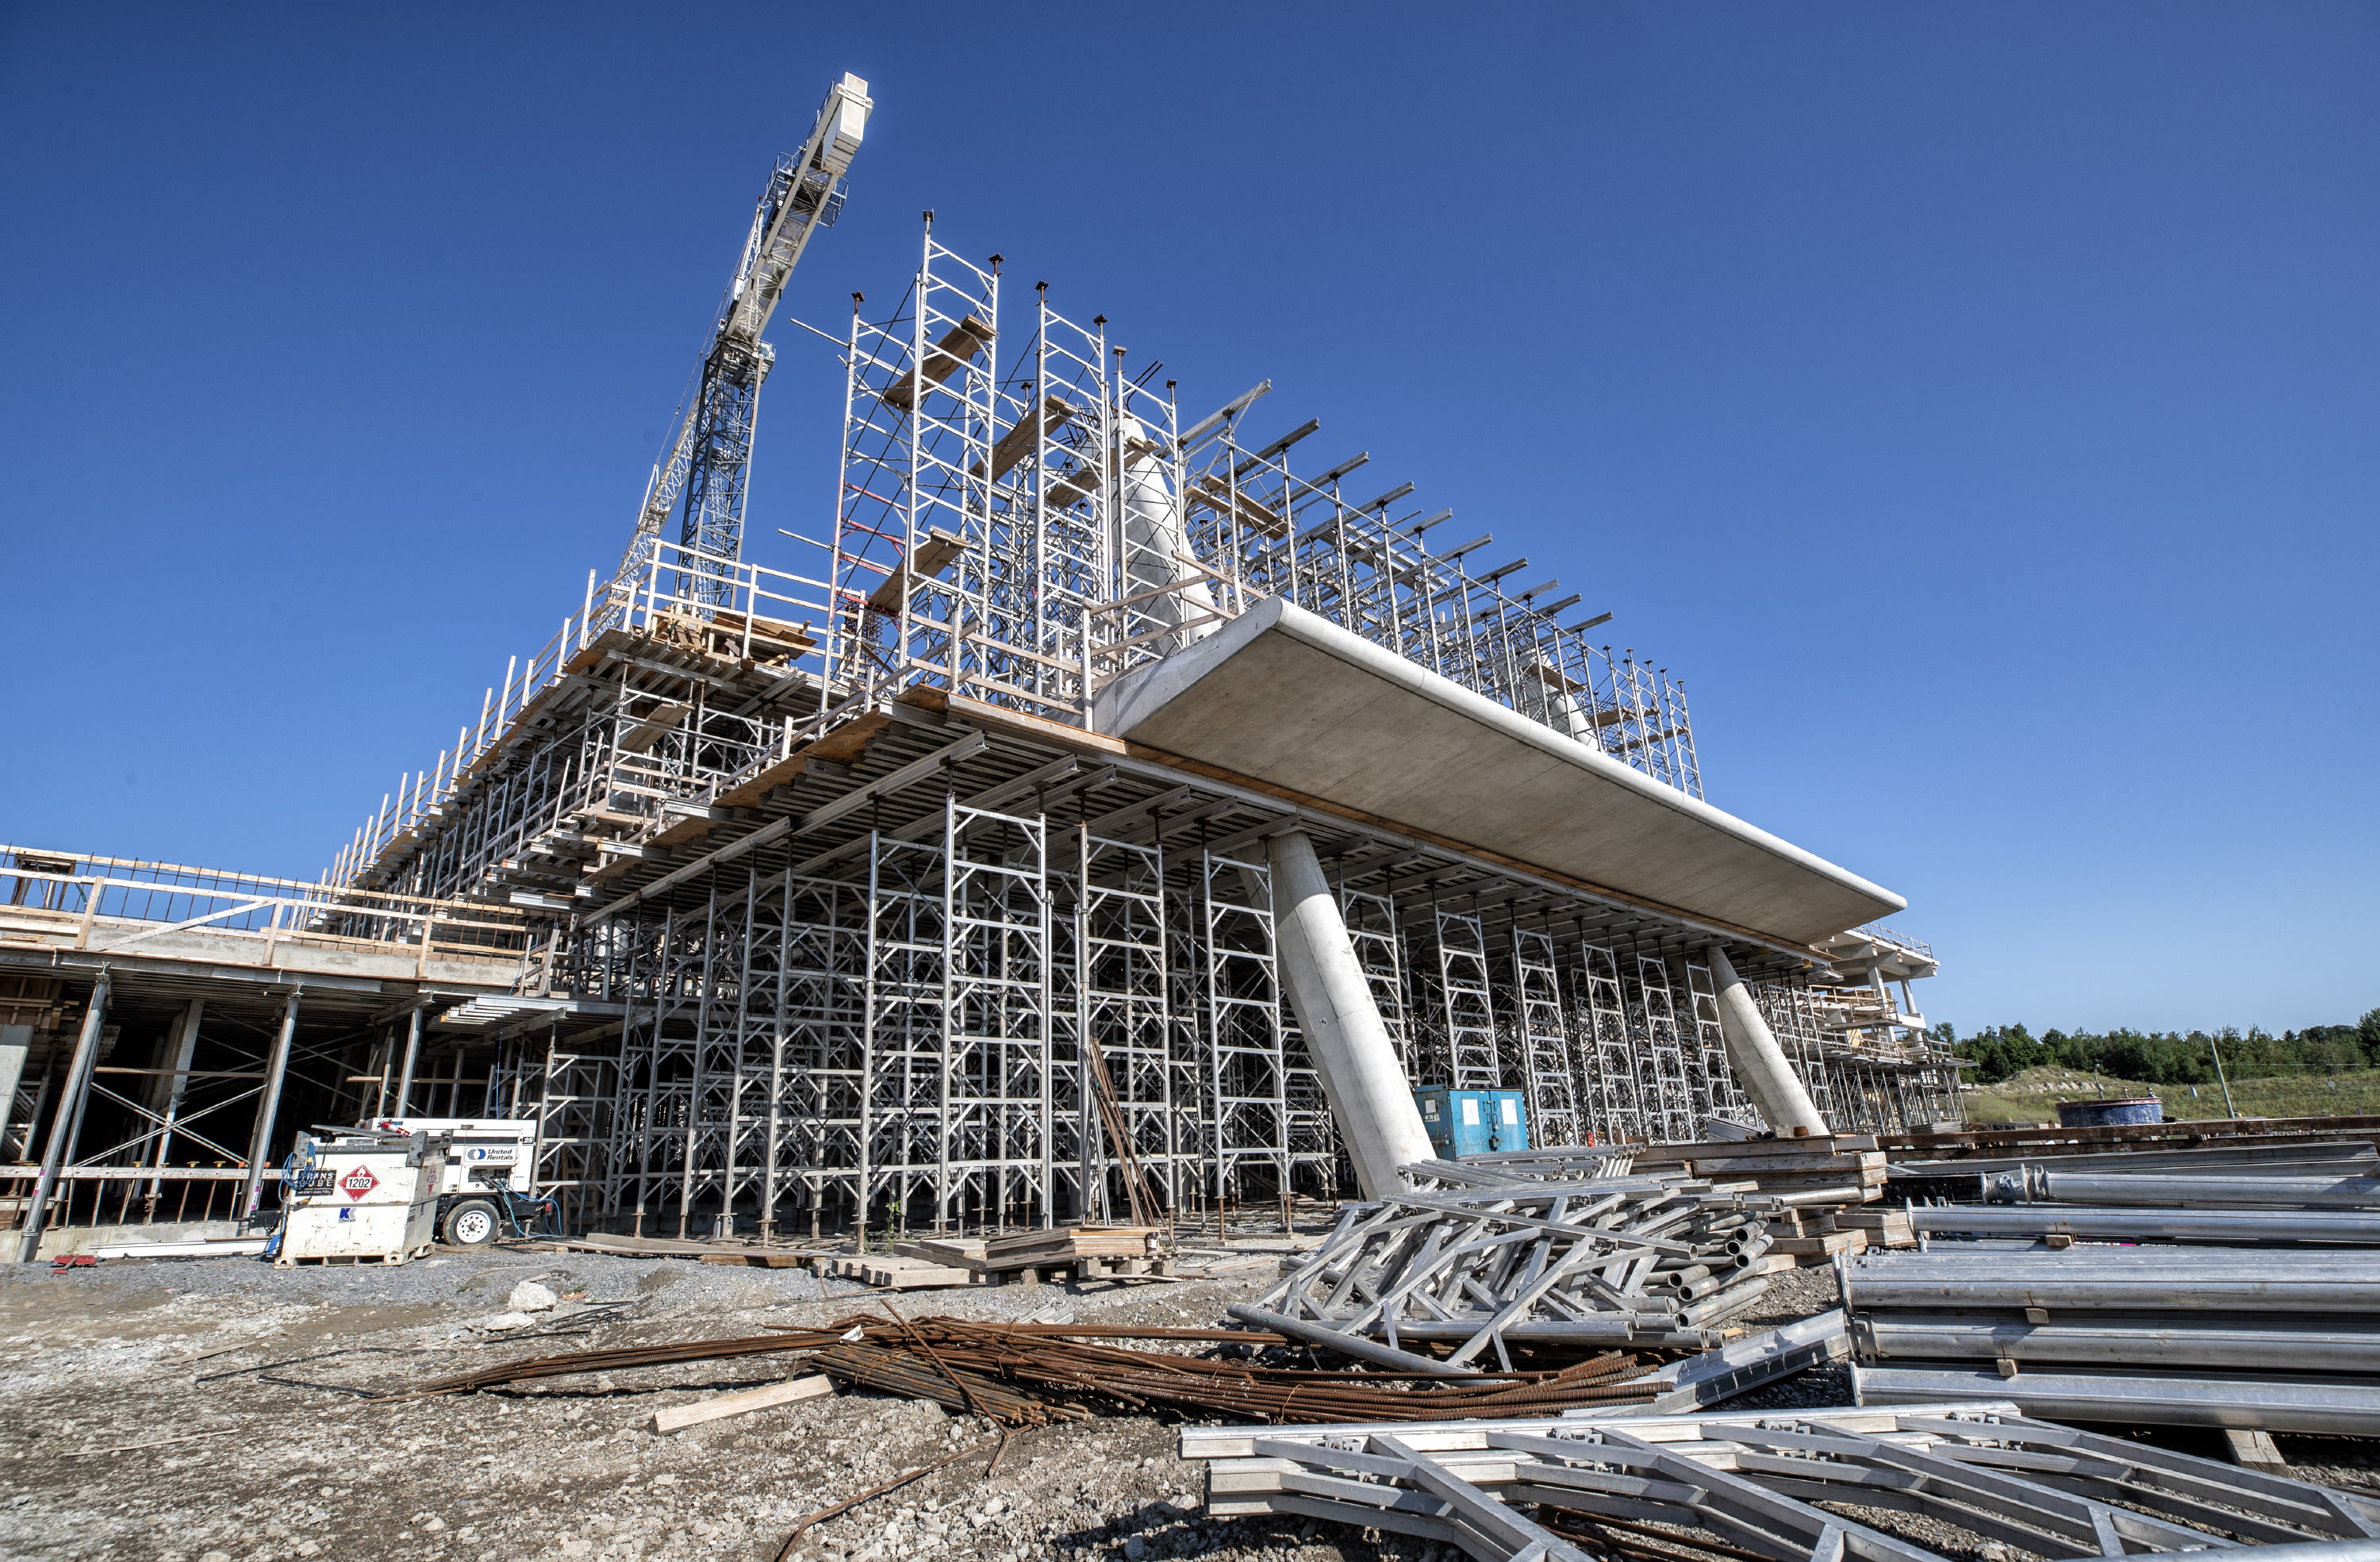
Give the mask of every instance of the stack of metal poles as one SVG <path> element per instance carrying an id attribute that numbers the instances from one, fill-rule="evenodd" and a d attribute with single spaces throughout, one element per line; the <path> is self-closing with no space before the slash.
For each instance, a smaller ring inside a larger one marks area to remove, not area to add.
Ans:
<path id="1" fill-rule="evenodd" d="M 2366 1435 L 2380 1433 L 2380 1254 L 2360 1252 L 2078 1245 L 2060 1251 L 1962 1251 L 1945 1245 L 1923 1253 L 1852 1255 L 1838 1262 L 1861 1403 L 1908 1403 L 1973 1396 L 2013 1399 L 2033 1413 L 2065 1419 L 2152 1422 Z"/>

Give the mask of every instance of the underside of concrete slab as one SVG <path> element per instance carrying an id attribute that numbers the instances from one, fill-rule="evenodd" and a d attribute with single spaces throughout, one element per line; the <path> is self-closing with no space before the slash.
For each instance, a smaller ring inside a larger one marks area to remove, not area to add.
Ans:
<path id="1" fill-rule="evenodd" d="M 1099 696 L 1095 723 L 1101 733 L 1224 768 L 1701 916 L 1803 945 L 1905 908 L 1903 898 L 1390 652 L 1282 599 L 1262 602 L 1208 638 L 1116 682 Z"/>

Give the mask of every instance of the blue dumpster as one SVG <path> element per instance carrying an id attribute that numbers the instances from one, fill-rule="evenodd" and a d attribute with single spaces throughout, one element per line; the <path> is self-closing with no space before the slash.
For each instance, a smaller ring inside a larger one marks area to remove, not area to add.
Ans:
<path id="1" fill-rule="evenodd" d="M 1439 1087 L 1415 1091 L 1426 1131 L 1439 1157 L 1449 1159 L 1498 1151 L 1512 1151 L 1529 1148 L 1522 1092 L 1513 1090 L 1459 1090 Z"/>

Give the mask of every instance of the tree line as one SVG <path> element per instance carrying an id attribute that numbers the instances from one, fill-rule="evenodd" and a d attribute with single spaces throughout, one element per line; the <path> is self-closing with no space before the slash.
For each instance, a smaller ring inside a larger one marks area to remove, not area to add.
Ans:
<path id="1" fill-rule="evenodd" d="M 2234 1080 L 2299 1073 L 2327 1073 L 2380 1068 L 2380 1009 L 2374 1009 L 2354 1023 L 2318 1025 L 2272 1035 L 2261 1029 L 2152 1033 L 2120 1030 L 2105 1033 L 2069 1033 L 2053 1028 L 2035 1038 L 2023 1024 L 1987 1027 L 1962 1038 L 1947 1023 L 1935 1027 L 1937 1040 L 1951 1046 L 1954 1055 L 1978 1064 L 1964 1075 L 1970 1084 L 1994 1084 L 2034 1067 L 2057 1067 L 2154 1084 L 2204 1084 L 2217 1082 L 2216 1051 L 2219 1047 L 2222 1071 Z"/>

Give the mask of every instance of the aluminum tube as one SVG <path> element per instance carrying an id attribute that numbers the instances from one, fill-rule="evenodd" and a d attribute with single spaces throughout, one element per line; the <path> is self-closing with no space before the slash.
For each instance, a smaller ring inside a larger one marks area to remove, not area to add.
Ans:
<path id="1" fill-rule="evenodd" d="M 1841 1272 L 1844 1303 L 1853 1308 L 2036 1307 L 2048 1309 L 2380 1313 L 2380 1277 L 2354 1280 L 2212 1278 L 2155 1273 L 2057 1279 L 2022 1276 L 2000 1278 L 1874 1279 L 1847 1267 Z"/>
<path id="2" fill-rule="evenodd" d="M 2204 1205 L 2380 1208 L 2380 1177 L 2313 1178 L 2186 1176 L 2066 1172 L 2031 1167 L 2024 1175 L 2025 1193 L 2034 1200 L 2082 1205 L 2196 1206 Z M 1995 1176 L 1995 1184 L 2015 1175 L 2011 1173 Z"/>
<path id="3" fill-rule="evenodd" d="M 1716 991 L 1724 1051 L 1739 1085 L 1770 1128 L 1786 1136 L 1827 1134 L 1828 1126 L 1722 948 L 1715 944 L 1705 951 Z"/>
<path id="4" fill-rule="evenodd" d="M 1864 1318 L 1858 1326 L 1863 1353 L 1884 1359 L 2036 1361 L 2107 1367 L 2229 1368 L 2265 1371 L 2299 1371 L 2316 1361 L 2328 1373 L 2380 1374 L 2380 1334 L 2283 1326 L 2266 1326 L 2242 1320 L 2234 1327 L 2177 1326 L 2119 1315 L 2089 1314 L 2089 1320 L 2033 1325 L 1999 1316 L 1887 1315 Z"/>
<path id="5" fill-rule="evenodd" d="M 2211 1426 L 2357 1436 L 2380 1435 L 2380 1388 L 2328 1383 L 2022 1372 L 2009 1379 L 1993 1372 L 1853 1365 L 1854 1399 L 1862 1406 L 1932 1403 L 1962 1399 L 2013 1401 L 2028 1415 L 2050 1420 Z"/>
<path id="6" fill-rule="evenodd" d="M 1718 1343 L 1720 1336 L 1698 1327 L 1678 1327 L 1674 1319 L 1631 1322 L 1631 1314 L 1612 1314 L 1610 1320 L 1532 1321 L 1513 1324 L 1500 1331 L 1508 1342 L 1536 1341 L 1703 1350 Z M 1398 1338 L 1413 1341 L 1458 1342 L 1469 1339 L 1486 1323 L 1485 1317 L 1475 1322 L 1398 1321 Z"/>
<path id="7" fill-rule="evenodd" d="M 1846 1184 L 1841 1186 L 1803 1191 L 1783 1195 L 1763 1195 L 1776 1198 L 1778 1203 L 1789 1208 L 1825 1204 L 1837 1204 L 1864 1202 L 1868 1191 L 1863 1184 Z"/>
<path id="8" fill-rule="evenodd" d="M 1413 1354 L 1310 1321 L 1299 1319 L 1247 1304 L 1233 1303 L 1227 1310 L 1230 1315 L 1260 1328 L 1313 1344 L 1358 1359 L 1400 1370 L 1437 1374 L 1471 1375 L 1475 1369 Z"/>
<path id="9" fill-rule="evenodd" d="M 1395 1053 L 1364 967 L 1354 950 L 1335 896 L 1309 837 L 1293 829 L 1270 841 L 1271 890 L 1279 957 L 1299 1025 L 1365 1198 L 1374 1201 L 1409 1187 L 1399 1169 L 1406 1164 L 1431 1158 L 1432 1148 L 1408 1078 Z"/>
<path id="10" fill-rule="evenodd" d="M 2115 1239 L 2173 1238 L 2246 1242 L 2267 1241 L 2307 1241 L 2380 1244 L 2380 1216 L 2350 1211 L 2179 1210 L 2169 1211 L 2051 1205 L 1949 1205 L 1911 1207 L 1912 1228 L 1919 1231 L 2007 1232 Z"/>

